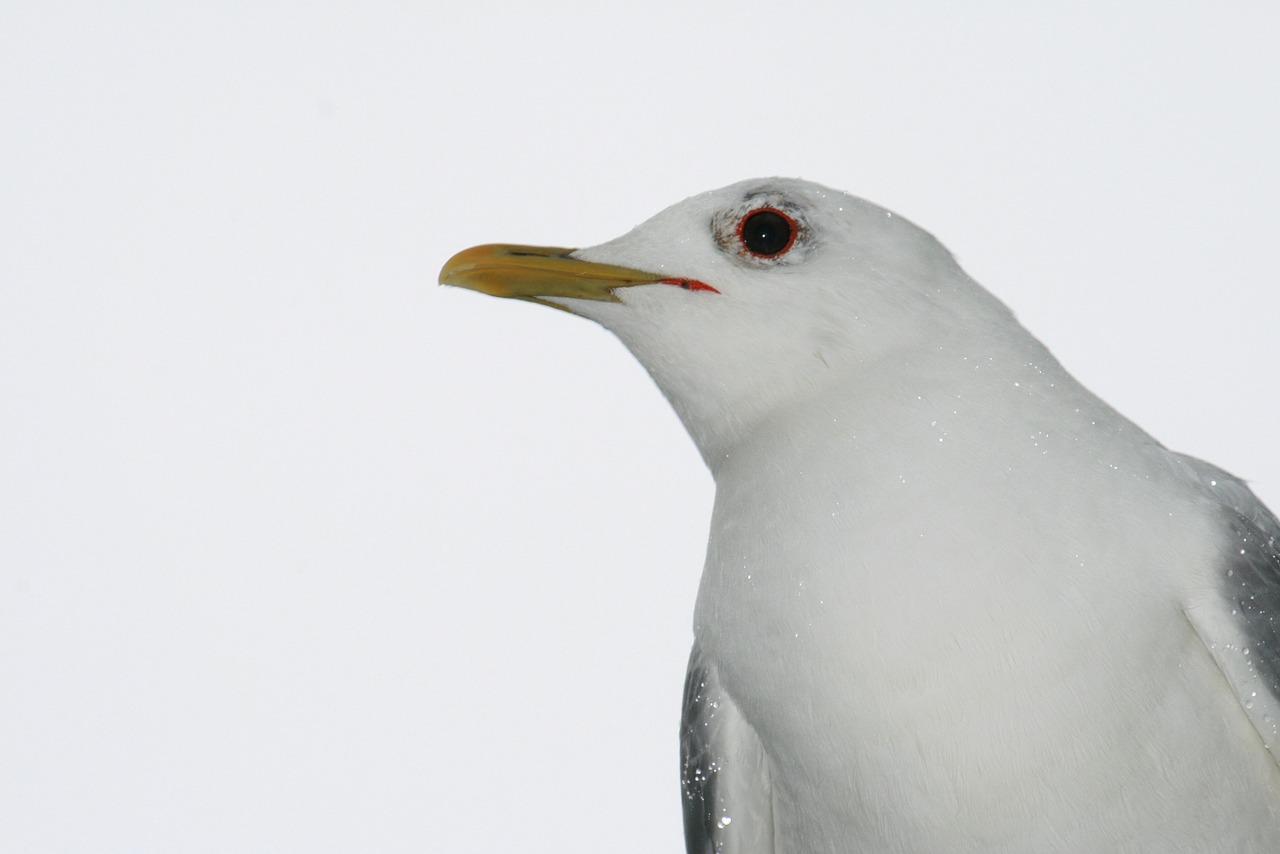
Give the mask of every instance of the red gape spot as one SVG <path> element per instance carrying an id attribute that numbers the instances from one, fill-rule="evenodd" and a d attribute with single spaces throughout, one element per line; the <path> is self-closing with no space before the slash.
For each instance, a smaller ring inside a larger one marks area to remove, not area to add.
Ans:
<path id="1" fill-rule="evenodd" d="M 660 280 L 660 283 L 677 286 L 687 290 L 696 291 L 706 291 L 714 293 L 720 293 L 717 289 L 699 280 L 683 278 L 667 278 Z"/>

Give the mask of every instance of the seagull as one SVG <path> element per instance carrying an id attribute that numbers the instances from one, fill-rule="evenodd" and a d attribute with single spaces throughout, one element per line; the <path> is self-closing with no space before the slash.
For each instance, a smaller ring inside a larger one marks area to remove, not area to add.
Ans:
<path id="1" fill-rule="evenodd" d="M 1240 479 L 1200 460 L 1169 451 L 1077 382 L 1003 304 L 968 276 L 935 237 L 896 214 L 856 197 L 802 180 L 771 178 L 742 182 L 681 201 L 616 240 L 583 250 L 490 244 L 459 252 L 444 265 L 439 282 L 568 310 L 611 330 L 646 368 L 687 429 L 715 479 L 716 491 L 683 701 L 680 744 L 686 850 L 692 854 L 1014 851 L 1280 851 L 1280 523 Z"/>

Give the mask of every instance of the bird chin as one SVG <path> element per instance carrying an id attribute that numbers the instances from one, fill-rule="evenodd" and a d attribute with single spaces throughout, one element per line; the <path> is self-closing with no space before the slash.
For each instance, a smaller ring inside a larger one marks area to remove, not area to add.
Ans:
<path id="1" fill-rule="evenodd" d="M 588 303 L 591 301 L 545 297 L 523 296 L 515 298 L 534 303 L 580 316 L 586 316 L 579 311 L 574 310 L 568 303 Z"/>
<path id="2" fill-rule="evenodd" d="M 591 320 L 595 319 L 584 309 L 590 306 L 592 301 L 579 299 L 555 297 L 528 297 L 528 301 L 534 302 Z"/>
<path id="3" fill-rule="evenodd" d="M 547 296 L 534 298 L 530 300 L 595 322 L 608 327 L 610 320 L 617 317 L 617 312 L 627 310 L 626 294 L 616 294 L 619 301 L 611 302 L 565 297 L 553 297 Z"/>

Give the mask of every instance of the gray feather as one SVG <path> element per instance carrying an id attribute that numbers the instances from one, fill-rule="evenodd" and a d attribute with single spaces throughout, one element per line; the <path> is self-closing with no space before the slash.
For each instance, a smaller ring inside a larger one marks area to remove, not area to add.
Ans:
<path id="1" fill-rule="evenodd" d="M 1228 668 L 1227 674 L 1239 698 L 1268 744 L 1276 744 L 1275 722 L 1267 715 L 1257 715 L 1255 692 L 1260 688 L 1268 694 L 1271 706 L 1280 701 L 1280 522 L 1253 493 L 1244 481 L 1209 463 L 1183 455 L 1177 455 L 1198 483 L 1224 507 L 1229 537 L 1224 558 L 1219 568 L 1222 595 L 1243 638 L 1239 648 L 1247 663 L 1246 669 Z"/>
<path id="2" fill-rule="evenodd" d="M 690 659 L 685 687 L 681 731 L 681 775 L 686 851 L 690 854 L 773 854 L 773 837 L 772 793 L 768 760 L 760 740 L 720 682 L 715 666 L 706 661 L 696 643 Z"/>

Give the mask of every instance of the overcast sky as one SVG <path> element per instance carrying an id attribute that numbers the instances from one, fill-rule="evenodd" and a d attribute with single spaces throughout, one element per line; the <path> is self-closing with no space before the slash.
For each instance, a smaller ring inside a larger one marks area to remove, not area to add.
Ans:
<path id="1" fill-rule="evenodd" d="M 1273 507 L 1280 507 L 1276 320 L 1280 275 L 1280 6 L 1262 3 L 1029 4 L 782 3 L 472 3 L 4 3 L 0 8 L 0 849 L 17 852 L 679 851 L 677 732 L 680 693 L 713 486 L 695 451 L 648 377 L 609 334 L 568 314 L 434 286 L 438 268 L 453 251 L 485 241 L 594 245 L 697 191 L 760 175 L 802 176 L 873 199 L 929 229 L 1089 386 L 1168 445 L 1246 476 Z"/>

